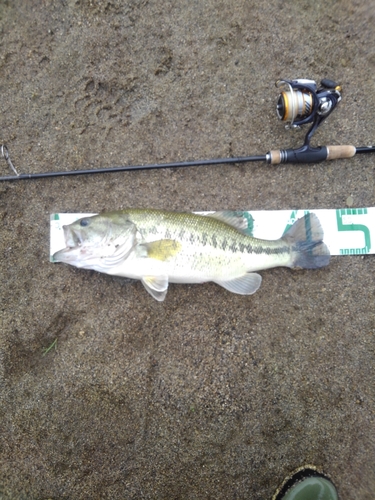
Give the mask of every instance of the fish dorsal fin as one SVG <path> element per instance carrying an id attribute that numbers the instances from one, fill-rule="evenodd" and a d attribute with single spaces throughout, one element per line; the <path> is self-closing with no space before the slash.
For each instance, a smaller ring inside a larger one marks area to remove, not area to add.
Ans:
<path id="1" fill-rule="evenodd" d="M 233 293 L 244 295 L 250 295 L 256 292 L 260 286 L 262 279 L 260 275 L 256 273 L 248 273 L 240 277 L 226 281 L 221 281 L 215 280 L 215 283 L 223 287 L 229 291 Z"/>
<path id="2" fill-rule="evenodd" d="M 169 239 L 163 239 L 141 244 L 139 249 L 142 254 L 145 249 L 144 256 L 146 257 L 162 261 L 165 261 L 179 253 L 182 247 L 181 243 L 175 240 Z"/>
<path id="3" fill-rule="evenodd" d="M 248 219 L 244 216 L 242 212 L 238 212 L 227 210 L 223 211 L 215 211 L 217 212 L 207 214 L 207 216 L 221 221 L 233 227 L 242 232 L 246 232 L 248 229 Z"/>
<path id="4" fill-rule="evenodd" d="M 149 294 L 159 302 L 164 301 L 168 288 L 168 276 L 162 275 L 160 276 L 142 276 L 141 280 L 145 288 Z"/>

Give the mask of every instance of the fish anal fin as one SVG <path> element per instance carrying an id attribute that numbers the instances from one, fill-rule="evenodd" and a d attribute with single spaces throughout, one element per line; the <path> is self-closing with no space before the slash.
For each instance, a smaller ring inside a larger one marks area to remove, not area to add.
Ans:
<path id="1" fill-rule="evenodd" d="M 223 287 L 229 291 L 233 293 L 244 295 L 251 295 L 257 291 L 261 284 L 262 278 L 259 274 L 255 273 L 248 273 L 232 280 L 225 281 L 215 280 L 215 283 Z"/>
<path id="2" fill-rule="evenodd" d="M 144 243 L 142 246 L 146 248 L 147 253 L 147 257 L 161 261 L 165 261 L 179 253 L 182 247 L 181 243 L 175 240 L 171 239 L 163 239 L 147 243 Z"/>
<path id="3" fill-rule="evenodd" d="M 149 294 L 159 302 L 164 301 L 168 290 L 168 276 L 160 275 L 162 276 L 144 276 L 141 280 L 145 288 Z"/>

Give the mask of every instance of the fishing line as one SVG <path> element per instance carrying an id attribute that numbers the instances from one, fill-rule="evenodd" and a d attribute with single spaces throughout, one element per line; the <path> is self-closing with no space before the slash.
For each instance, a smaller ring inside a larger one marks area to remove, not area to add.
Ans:
<path id="1" fill-rule="evenodd" d="M 19 174 L 12 163 L 7 146 L 3 144 L 0 149 L 1 154 L 14 174 L 0 177 L 0 181 L 8 181 L 25 180 L 78 175 L 86 175 L 129 171 L 202 166 L 254 162 L 265 162 L 272 165 L 277 165 L 283 163 L 293 163 L 297 164 L 316 163 L 329 160 L 350 158 L 357 154 L 371 153 L 375 152 L 375 146 L 368 146 L 356 147 L 352 145 L 335 145 L 314 147 L 310 145 L 311 138 L 321 124 L 332 112 L 341 100 L 342 88 L 331 80 L 323 79 L 319 88 L 314 80 L 301 79 L 293 80 L 278 80 L 275 85 L 282 90 L 277 101 L 276 111 L 278 118 L 286 123 L 286 129 L 299 128 L 304 125 L 312 124 L 306 134 L 304 142 L 300 148 L 272 150 L 265 154 L 240 157 L 195 160 L 191 161 L 137 165 L 128 165 L 105 168 L 47 172 L 26 174 Z"/>

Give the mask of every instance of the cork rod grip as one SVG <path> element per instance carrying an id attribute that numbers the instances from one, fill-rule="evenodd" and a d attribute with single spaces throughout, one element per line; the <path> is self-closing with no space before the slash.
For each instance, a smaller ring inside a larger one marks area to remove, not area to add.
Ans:
<path id="1" fill-rule="evenodd" d="M 280 164 L 281 162 L 281 151 L 279 150 L 271 150 L 269 153 L 271 158 L 270 163 L 273 165 Z"/>
<path id="2" fill-rule="evenodd" d="M 350 145 L 339 145 L 337 146 L 327 146 L 327 160 L 349 158 L 353 157 L 356 153 L 356 149 L 354 146 Z"/>

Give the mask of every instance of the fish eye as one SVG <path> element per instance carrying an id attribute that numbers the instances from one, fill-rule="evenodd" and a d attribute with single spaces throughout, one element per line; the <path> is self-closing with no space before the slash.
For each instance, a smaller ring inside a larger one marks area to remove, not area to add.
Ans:
<path id="1" fill-rule="evenodd" d="M 89 225 L 90 221 L 87 219 L 82 219 L 80 222 L 80 226 L 83 227 L 85 227 Z"/>

